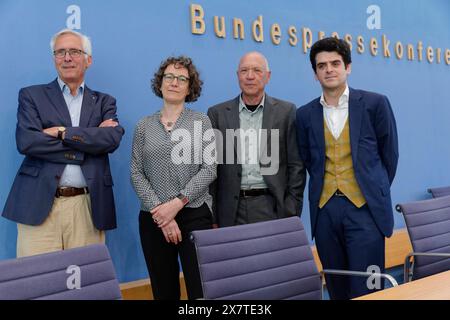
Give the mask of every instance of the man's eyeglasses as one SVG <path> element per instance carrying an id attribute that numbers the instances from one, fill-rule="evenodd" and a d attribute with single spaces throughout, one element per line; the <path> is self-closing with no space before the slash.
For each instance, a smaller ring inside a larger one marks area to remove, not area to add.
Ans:
<path id="1" fill-rule="evenodd" d="M 178 83 L 182 85 L 186 85 L 189 81 L 189 78 L 182 75 L 178 76 L 175 76 L 175 75 L 171 73 L 168 73 L 163 75 L 163 80 L 167 82 L 167 83 L 171 83 L 175 80 L 173 79 L 177 79 Z"/>
<path id="2" fill-rule="evenodd" d="M 54 56 L 57 58 L 64 58 L 68 52 L 72 58 L 77 58 L 81 56 L 83 54 L 87 54 L 83 50 L 71 48 L 72 49 L 61 49 L 53 51 Z"/>

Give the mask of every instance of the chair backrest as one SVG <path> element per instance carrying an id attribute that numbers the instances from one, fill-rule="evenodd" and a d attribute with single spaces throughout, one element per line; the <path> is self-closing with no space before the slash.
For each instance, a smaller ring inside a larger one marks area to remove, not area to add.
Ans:
<path id="1" fill-rule="evenodd" d="M 414 252 L 419 253 L 450 253 L 450 196 L 402 204 L 397 205 L 398 209 L 403 213 L 411 242 Z M 414 268 L 413 279 L 417 279 L 441 272 L 450 270 L 450 258 L 440 257 L 428 257 L 418 256 L 414 258 Z"/>
<path id="2" fill-rule="evenodd" d="M 429 192 L 432 194 L 433 198 L 436 198 L 445 196 L 449 196 L 450 194 L 450 186 L 446 186 L 448 187 L 443 187 L 429 188 L 428 191 Z"/>
<path id="3" fill-rule="evenodd" d="M 121 299 L 121 294 L 113 265 L 107 247 L 101 243 L 88 246 L 8 260 L 0 261 L 0 300 L 26 300 L 30 299 L 61 300 L 100 300 Z"/>
<path id="4" fill-rule="evenodd" d="M 307 236 L 299 217 L 292 217 L 264 222 L 191 232 L 191 240 L 195 243 L 203 290 L 204 298 L 209 299 L 267 300 L 296 299 L 321 299 L 321 283 L 320 276 L 313 258 Z"/>

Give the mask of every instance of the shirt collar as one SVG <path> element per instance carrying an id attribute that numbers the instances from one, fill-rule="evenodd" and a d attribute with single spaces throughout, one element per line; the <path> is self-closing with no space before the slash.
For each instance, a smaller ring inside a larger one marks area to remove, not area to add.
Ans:
<path id="1" fill-rule="evenodd" d="M 246 106 L 242 98 L 242 93 L 239 98 L 239 112 L 243 112 L 241 111 L 245 108 L 248 112 L 252 113 Z M 254 112 L 261 108 L 261 109 L 264 108 L 265 100 L 265 94 L 264 94 L 262 99 L 257 108 L 256 108 Z"/>
<path id="2" fill-rule="evenodd" d="M 343 109 L 348 108 L 349 94 L 349 88 L 347 84 L 346 87 L 343 93 L 340 97 L 338 102 L 338 106 L 331 106 L 326 103 L 323 93 L 322 94 L 320 98 L 320 104 L 324 107 L 329 108 L 333 108 L 337 107 L 339 109 Z"/>
<path id="3" fill-rule="evenodd" d="M 63 93 L 67 91 L 66 90 L 68 90 L 67 92 L 70 94 L 70 90 L 66 84 L 59 76 L 57 79 L 57 80 L 61 90 Z M 77 91 L 81 94 L 83 94 L 84 90 L 85 82 L 83 81 Z"/>

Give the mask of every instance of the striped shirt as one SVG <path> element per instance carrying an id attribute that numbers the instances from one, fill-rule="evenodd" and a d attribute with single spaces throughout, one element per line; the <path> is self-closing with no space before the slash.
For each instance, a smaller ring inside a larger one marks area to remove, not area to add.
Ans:
<path id="1" fill-rule="evenodd" d="M 172 130 L 167 132 L 160 120 L 161 115 L 160 111 L 139 121 L 135 129 L 132 148 L 131 169 L 131 182 L 141 203 L 141 210 L 148 211 L 160 204 L 171 200 L 181 193 L 188 198 L 189 202 L 185 207 L 197 208 L 206 203 L 212 212 L 212 198 L 209 192 L 209 185 L 216 179 L 216 161 L 207 161 L 203 156 L 206 147 L 215 146 L 214 133 L 207 140 L 204 136 L 205 131 L 212 128 L 211 122 L 205 114 L 185 108 L 180 115 Z"/>

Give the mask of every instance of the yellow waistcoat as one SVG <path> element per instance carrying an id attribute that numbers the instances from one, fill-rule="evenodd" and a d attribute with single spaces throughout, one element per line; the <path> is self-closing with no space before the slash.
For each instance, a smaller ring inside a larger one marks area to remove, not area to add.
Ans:
<path id="1" fill-rule="evenodd" d="M 347 120 L 344 127 L 338 139 L 336 140 L 328 128 L 324 120 L 325 146 L 325 150 L 326 156 L 324 182 L 319 204 L 319 208 L 323 207 L 338 189 L 358 208 L 362 207 L 366 202 L 357 182 L 354 173 L 351 151 L 349 125 Z"/>

